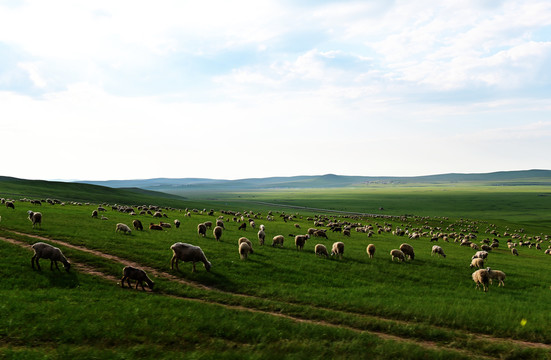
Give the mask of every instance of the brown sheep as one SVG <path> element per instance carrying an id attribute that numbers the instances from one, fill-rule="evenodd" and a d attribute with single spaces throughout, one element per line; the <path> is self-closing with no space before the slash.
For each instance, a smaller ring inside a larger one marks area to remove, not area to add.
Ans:
<path id="1" fill-rule="evenodd" d="M 216 240 L 216 241 L 220 241 L 222 234 L 223 230 L 222 227 L 218 226 L 216 226 L 213 230 L 213 234 Z"/>
<path id="2" fill-rule="evenodd" d="M 366 249 L 367 255 L 368 253 L 369 258 L 373 258 L 375 253 L 375 251 L 376 249 L 374 244 L 369 244 Z"/>
<path id="3" fill-rule="evenodd" d="M 145 281 L 149 288 L 153 290 L 154 282 L 147 276 L 146 272 L 141 269 L 135 268 L 130 266 L 126 266 L 123 270 L 123 276 L 121 280 L 121 286 L 124 287 L 125 279 L 127 282 L 129 287 L 131 287 L 130 279 L 137 280 L 135 289 L 138 289 L 138 285 L 141 285 L 142 290 L 146 291 L 142 282 Z"/>
<path id="4" fill-rule="evenodd" d="M 197 231 L 199 236 L 205 237 L 206 235 L 206 226 L 202 223 L 201 223 L 197 225 Z"/>
<path id="5" fill-rule="evenodd" d="M 338 255 L 341 260 L 344 253 L 344 243 L 342 242 L 334 242 L 332 248 L 331 256 Z"/>

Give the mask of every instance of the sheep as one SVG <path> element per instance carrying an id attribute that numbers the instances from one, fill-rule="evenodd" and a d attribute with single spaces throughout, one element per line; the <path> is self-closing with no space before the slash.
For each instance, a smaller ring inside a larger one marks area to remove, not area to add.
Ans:
<path id="1" fill-rule="evenodd" d="M 244 221 L 238 228 L 238 230 L 246 230 L 246 224 Z"/>
<path id="2" fill-rule="evenodd" d="M 318 230 L 314 231 L 313 235 L 316 237 L 322 237 L 328 239 L 326 232 L 323 230 Z"/>
<path id="3" fill-rule="evenodd" d="M 488 252 L 484 251 L 477 251 L 472 257 L 472 259 L 479 258 L 486 259 L 488 256 Z"/>
<path id="4" fill-rule="evenodd" d="M 344 237 L 345 236 L 346 236 L 350 237 L 351 235 L 350 230 L 346 229 L 342 231 Z"/>
<path id="5" fill-rule="evenodd" d="M 151 230 L 158 230 L 162 231 L 164 228 L 160 225 L 152 223 L 150 223 L 149 228 Z"/>
<path id="6" fill-rule="evenodd" d="M 222 234 L 223 231 L 222 227 L 218 226 L 216 226 L 213 230 L 213 236 L 215 237 L 216 241 L 220 241 Z"/>
<path id="7" fill-rule="evenodd" d="M 414 260 L 415 255 L 414 254 L 414 250 L 412 246 L 406 243 L 402 243 L 404 244 L 401 244 L 399 249 L 403 252 L 405 256 L 409 258 L 410 260 Z"/>
<path id="8" fill-rule="evenodd" d="M 66 271 L 69 272 L 70 267 L 70 263 L 63 254 L 60 249 L 48 244 L 42 242 L 38 242 L 32 245 L 32 249 L 34 250 L 34 254 L 31 259 L 31 263 L 33 270 L 34 268 L 35 261 L 38 269 L 41 270 L 39 262 L 39 258 L 50 259 L 51 261 L 51 270 L 53 270 L 54 262 L 57 269 L 59 270 L 58 266 L 57 261 L 61 261 L 63 264 Z"/>
<path id="9" fill-rule="evenodd" d="M 295 223 L 294 226 L 295 228 L 300 229 L 301 228 L 300 225 L 301 224 Z"/>
<path id="10" fill-rule="evenodd" d="M 126 234 L 131 234 L 131 230 L 129 226 L 123 223 L 117 223 L 116 226 L 116 232 L 124 232 Z"/>
<path id="11" fill-rule="evenodd" d="M 278 246 L 283 247 L 284 237 L 283 235 L 277 235 L 273 237 L 272 246 L 273 247 L 275 247 L 276 245 L 280 245 Z"/>
<path id="12" fill-rule="evenodd" d="M 34 212 L 30 210 L 27 211 L 28 215 L 28 219 L 32 222 L 33 229 L 37 223 L 41 228 L 42 214 L 39 212 Z"/>
<path id="13" fill-rule="evenodd" d="M 141 230 L 143 230 L 143 226 L 140 220 L 136 219 L 134 219 L 132 223 L 135 230 L 143 231 Z"/>
<path id="14" fill-rule="evenodd" d="M 475 267 L 479 269 L 484 268 L 484 259 L 480 258 L 475 258 L 471 260 L 470 268 L 471 268 Z"/>
<path id="15" fill-rule="evenodd" d="M 261 224 L 259 227 L 259 230 L 264 231 L 265 231 L 265 225 Z"/>
<path id="16" fill-rule="evenodd" d="M 376 249 L 374 244 L 369 244 L 366 249 L 367 255 L 368 253 L 369 258 L 373 258 L 375 253 L 375 251 Z"/>
<path id="17" fill-rule="evenodd" d="M 174 265 L 176 265 L 176 269 L 179 271 L 178 261 L 181 260 L 185 262 L 192 262 L 192 272 L 196 272 L 195 262 L 203 262 L 205 269 L 209 272 L 211 268 L 211 262 L 208 261 L 204 253 L 200 247 L 185 243 L 177 242 L 170 247 L 173 252 L 173 256 L 171 260 L 171 269 L 174 269 Z"/>
<path id="18" fill-rule="evenodd" d="M 326 246 L 322 244 L 316 244 L 315 247 L 315 254 L 320 256 L 324 256 L 327 258 L 329 255 Z"/>
<path id="19" fill-rule="evenodd" d="M 255 224 L 254 220 L 250 220 L 249 223 L 250 227 L 254 229 L 255 228 Z"/>
<path id="20" fill-rule="evenodd" d="M 212 221 L 207 221 L 203 223 L 206 227 L 207 229 L 211 229 L 213 224 Z"/>
<path id="21" fill-rule="evenodd" d="M 129 287 L 131 287 L 130 279 L 137 280 L 135 289 L 138 289 L 138 285 L 141 285 L 143 291 L 145 291 L 144 284 L 143 286 L 143 281 L 145 281 L 149 288 L 153 290 L 154 282 L 149 278 L 144 270 L 136 268 L 130 266 L 126 266 L 123 270 L 123 276 L 121 279 L 121 286 L 124 287 L 125 279 L 127 282 Z"/>
<path id="22" fill-rule="evenodd" d="M 204 223 L 201 223 L 197 225 L 197 231 L 199 236 L 205 237 L 206 235 L 206 229 L 207 229 Z"/>
<path id="23" fill-rule="evenodd" d="M 98 212 L 97 210 L 93 210 L 92 213 L 91 217 L 96 218 L 98 218 Z"/>
<path id="24" fill-rule="evenodd" d="M 551 255 L 551 249 L 546 249 L 544 252 L 544 254 Z"/>
<path id="25" fill-rule="evenodd" d="M 297 248 L 297 252 L 299 250 L 302 250 L 304 246 L 306 241 L 309 237 L 309 235 L 296 235 L 295 238 L 295 244 Z"/>
<path id="26" fill-rule="evenodd" d="M 399 260 L 401 262 L 405 261 L 405 255 L 401 250 L 397 249 L 392 249 L 390 252 L 391 257 L 393 262 L 395 258 Z"/>
<path id="27" fill-rule="evenodd" d="M 506 276 L 504 272 L 499 270 L 493 270 L 489 267 L 485 270 L 487 270 L 489 278 L 490 284 L 492 284 L 492 280 L 496 278 L 499 282 L 498 286 L 504 286 L 504 281 L 506 277 Z"/>
<path id="28" fill-rule="evenodd" d="M 175 219 L 174 222 L 175 227 L 178 228 L 180 227 L 181 222 L 177 219 Z"/>
<path id="29" fill-rule="evenodd" d="M 335 242 L 334 244 L 333 242 L 331 256 L 338 255 L 341 260 L 344 253 L 344 243 L 342 242 Z"/>
<path id="30" fill-rule="evenodd" d="M 240 237 L 238 241 L 238 245 L 241 245 L 243 243 L 247 243 L 250 249 L 249 250 L 249 251 L 251 254 L 254 253 L 252 246 L 252 242 L 248 239 L 244 237 Z"/>
<path id="31" fill-rule="evenodd" d="M 5 204 L 8 209 L 11 208 L 11 209 L 15 209 L 14 203 L 11 201 L 6 201 Z"/>
<path id="32" fill-rule="evenodd" d="M 101 220 L 108 220 L 108 218 L 102 215 L 100 219 Z"/>
<path id="33" fill-rule="evenodd" d="M 263 230 L 259 230 L 257 234 L 258 235 L 259 243 L 261 246 L 264 245 L 265 239 L 265 232 Z"/>
<path id="34" fill-rule="evenodd" d="M 443 250 L 440 246 L 436 245 L 435 245 L 432 247 L 431 256 L 434 254 L 438 254 L 445 258 L 446 256 Z"/>
<path id="35" fill-rule="evenodd" d="M 162 220 L 159 224 L 161 227 L 166 228 L 170 228 L 172 227 L 170 223 L 162 222 Z"/>
<path id="36" fill-rule="evenodd" d="M 243 242 L 239 244 L 238 250 L 240 257 L 241 260 L 244 260 L 248 258 L 249 253 L 252 253 L 252 249 L 247 242 Z"/>
<path id="37" fill-rule="evenodd" d="M 217 220 L 216 221 L 216 226 L 220 226 L 221 228 L 225 230 L 224 223 L 224 221 L 220 219 L 219 219 Z"/>
<path id="38" fill-rule="evenodd" d="M 476 285 L 476 289 L 478 289 L 480 284 L 481 286 L 482 284 L 483 291 L 486 293 L 488 289 L 489 277 L 488 271 L 485 269 L 479 269 L 472 274 L 472 278 Z"/>
<path id="39" fill-rule="evenodd" d="M 519 256 L 518 250 L 517 249 L 513 247 L 511 250 L 512 255 Z"/>

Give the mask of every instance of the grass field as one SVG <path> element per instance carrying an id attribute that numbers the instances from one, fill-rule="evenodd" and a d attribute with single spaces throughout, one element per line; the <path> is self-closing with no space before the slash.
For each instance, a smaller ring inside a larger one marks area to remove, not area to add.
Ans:
<path id="1" fill-rule="evenodd" d="M 214 217 L 192 211 L 190 218 L 179 208 L 164 209 L 166 222 L 179 218 L 183 226 L 162 231 L 133 231 L 130 236 L 115 232 L 115 224 L 140 219 L 144 225 L 159 221 L 148 215 L 131 215 L 111 210 L 104 213 L 108 220 L 98 220 L 89 216 L 98 205 L 33 205 L 16 200 L 16 210 L 0 207 L 0 249 L 4 260 L 0 272 L 4 281 L 0 297 L 0 358 L 170 358 L 446 358 L 550 358 L 551 342 L 549 300 L 551 280 L 551 257 L 534 248 L 519 247 L 520 257 L 512 256 L 506 245 L 505 231 L 528 237 L 549 234 L 549 199 L 550 188 L 443 188 L 434 186 L 418 188 L 288 191 L 221 194 L 215 199 L 189 198 L 190 204 L 204 203 L 206 208 L 215 210 Z M 328 231 L 328 239 L 309 238 L 303 251 L 296 251 L 291 234 L 305 233 L 317 212 L 309 208 L 395 215 L 390 217 L 362 217 L 353 219 L 324 211 L 328 219 L 391 227 L 452 232 L 477 234 L 476 243 L 495 236 L 485 232 L 496 228 L 501 246 L 491 252 L 486 265 L 506 272 L 505 288 L 493 284 L 487 293 L 475 289 L 469 265 L 473 250 L 453 242 L 438 241 L 448 257 L 431 256 L 432 244 L 427 236 L 414 240 L 384 232 L 371 236 L 353 231 L 348 238 L 341 233 Z M 40 239 L 60 247 L 75 266 L 70 273 L 50 271 L 47 260 L 42 260 L 42 272 L 31 270 L 29 245 Z M 181 272 L 170 270 L 171 244 L 180 241 L 201 246 L 213 266 L 209 273 L 199 263 L 194 274 L 190 264 L 181 264 Z M 120 288 L 117 282 L 124 264 L 134 263 L 147 270 L 157 285 L 152 293 Z M 254 211 L 256 225 L 265 224 L 268 244 L 259 247 L 255 229 L 239 230 L 231 215 L 221 215 L 221 210 Z M 227 220 L 221 243 L 215 241 L 210 230 L 205 238 L 197 236 L 197 224 L 220 216 Z M 323 243 L 330 249 L 334 241 L 345 242 L 344 259 L 317 257 L 313 252 L 315 243 Z M 392 262 L 388 252 L 405 241 L 415 246 L 416 259 L 404 263 Z M 253 242 L 254 253 L 246 260 L 239 260 L 236 241 L 244 235 Z M 33 229 L 25 215 L 29 209 L 44 213 L 42 228 Z M 279 234 L 286 236 L 283 248 L 270 247 L 272 236 Z M 375 257 L 369 260 L 365 250 L 368 243 L 377 245 Z M 294 219 L 284 223 L 281 212 L 295 215 Z M 266 221 L 267 210 L 274 209 L 274 221 Z"/>

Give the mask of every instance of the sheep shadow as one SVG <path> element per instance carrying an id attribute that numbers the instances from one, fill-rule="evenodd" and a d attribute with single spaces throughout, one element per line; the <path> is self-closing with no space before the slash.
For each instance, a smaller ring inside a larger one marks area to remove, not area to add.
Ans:
<path id="1" fill-rule="evenodd" d="M 79 287 L 80 283 L 76 272 L 72 271 L 71 272 L 67 272 L 63 270 L 59 271 L 56 269 L 52 270 L 48 269 L 44 269 L 40 270 L 33 270 L 40 276 L 48 281 L 50 287 L 61 288 L 69 289 Z"/>

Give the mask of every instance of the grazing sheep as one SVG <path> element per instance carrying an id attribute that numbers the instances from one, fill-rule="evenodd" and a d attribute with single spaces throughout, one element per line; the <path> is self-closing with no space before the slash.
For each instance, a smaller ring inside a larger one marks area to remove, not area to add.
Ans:
<path id="1" fill-rule="evenodd" d="M 203 222 L 197 225 L 197 231 L 199 236 L 205 237 L 206 235 L 206 229 L 207 229 Z"/>
<path id="2" fill-rule="evenodd" d="M 161 227 L 166 228 L 170 228 L 172 227 L 170 223 L 162 222 L 162 220 L 159 224 Z"/>
<path id="3" fill-rule="evenodd" d="M 138 285 L 141 285 L 142 290 L 146 291 L 142 282 L 145 281 L 150 289 L 153 289 L 155 283 L 149 278 L 144 270 L 136 268 L 130 266 L 126 266 L 123 270 L 123 276 L 121 280 L 121 286 L 124 287 L 125 279 L 127 282 L 129 287 L 131 287 L 130 279 L 137 280 L 135 289 L 138 289 Z"/>
<path id="4" fill-rule="evenodd" d="M 14 203 L 11 201 L 6 201 L 5 204 L 7 208 L 15 209 Z"/>
<path id="5" fill-rule="evenodd" d="M 97 210 L 93 210 L 91 217 L 96 218 L 98 217 L 98 212 Z"/>
<path id="6" fill-rule="evenodd" d="M 436 245 L 435 245 L 432 247 L 431 256 L 434 254 L 438 254 L 445 258 L 446 256 L 443 250 L 440 246 Z"/>
<path id="7" fill-rule="evenodd" d="M 397 249 L 392 249 L 390 252 L 391 257 L 393 262 L 395 258 L 399 260 L 401 262 L 405 261 L 405 255 L 401 250 Z"/>
<path id="8" fill-rule="evenodd" d="M 472 259 L 478 258 L 487 259 L 488 255 L 488 252 L 484 251 L 477 251 L 472 257 Z"/>
<path id="9" fill-rule="evenodd" d="M 131 234 L 131 230 L 129 226 L 123 223 L 117 223 L 116 226 L 116 232 L 123 232 L 126 234 Z"/>
<path id="10" fill-rule="evenodd" d="M 504 272 L 499 270 L 493 270 L 489 267 L 485 270 L 487 270 L 489 278 L 490 284 L 492 284 L 492 280 L 496 278 L 499 282 L 498 286 L 504 286 L 504 281 L 506 277 L 506 276 Z"/>
<path id="11" fill-rule="evenodd" d="M 472 278 L 476 285 L 476 289 L 478 289 L 480 285 L 482 285 L 483 291 L 487 292 L 488 289 L 489 277 L 488 271 L 485 269 L 479 269 L 472 274 Z"/>
<path id="12" fill-rule="evenodd" d="M 294 227 L 300 229 L 300 227 L 301 229 L 300 224 L 296 223 L 295 222 Z"/>
<path id="13" fill-rule="evenodd" d="M 213 234 L 216 240 L 216 241 L 220 241 L 222 234 L 223 230 L 222 227 L 218 226 L 216 226 L 213 230 Z"/>
<path id="14" fill-rule="evenodd" d="M 414 260 L 415 254 L 414 255 L 414 250 L 412 246 L 406 243 L 402 243 L 404 244 L 401 244 L 399 249 L 403 252 L 405 256 L 409 258 L 410 260 Z"/>
<path id="15" fill-rule="evenodd" d="M 376 249 L 374 244 L 369 244 L 366 249 L 367 255 L 368 253 L 369 258 L 373 258 L 375 253 L 375 251 Z"/>
<path id="16" fill-rule="evenodd" d="M 259 230 L 264 231 L 265 231 L 265 225 L 261 224 L 259 227 Z"/>
<path id="17" fill-rule="evenodd" d="M 517 249 L 513 247 L 511 250 L 512 255 L 519 256 L 518 250 Z"/>
<path id="18" fill-rule="evenodd" d="M 243 242 L 239 244 L 239 246 L 238 250 L 241 260 L 244 260 L 248 258 L 249 253 L 252 253 L 252 249 L 247 242 Z"/>
<path id="19" fill-rule="evenodd" d="M 32 247 L 34 251 L 34 255 L 31 259 L 31 265 L 34 270 L 34 263 L 36 263 L 38 270 L 41 270 L 39 262 L 39 258 L 50 259 L 51 261 L 51 270 L 53 270 L 54 262 L 57 269 L 59 270 L 58 266 L 57 261 L 61 261 L 63 264 L 66 271 L 68 272 L 70 268 L 70 264 L 63 254 L 60 249 L 48 244 L 42 242 L 38 242 L 34 244 L 33 243 Z"/>
<path id="20" fill-rule="evenodd" d="M 108 218 L 102 215 L 100 219 L 101 220 L 108 220 Z"/>
<path id="21" fill-rule="evenodd" d="M 309 237 L 309 235 L 298 235 L 296 236 L 295 237 L 295 244 L 297 248 L 297 252 L 299 250 L 302 250 L 304 246 L 306 241 Z"/>
<path id="22" fill-rule="evenodd" d="M 264 245 L 265 239 L 265 232 L 263 230 L 259 230 L 257 234 L 258 235 L 259 243 L 261 246 Z"/>
<path id="23" fill-rule="evenodd" d="M 216 221 L 216 226 L 220 226 L 221 228 L 225 230 L 224 223 L 224 221 L 220 219 L 219 219 L 217 220 Z"/>
<path id="24" fill-rule="evenodd" d="M 315 254 L 320 256 L 324 256 L 327 258 L 329 255 L 326 246 L 322 244 L 316 244 L 315 247 Z"/>
<path id="25" fill-rule="evenodd" d="M 179 270 L 178 261 L 181 260 L 185 262 L 192 262 L 192 272 L 196 272 L 195 262 L 203 262 L 204 266 L 207 271 L 210 271 L 212 265 L 207 259 L 204 253 L 200 247 L 185 243 L 177 242 L 170 247 L 173 251 L 173 256 L 171 260 L 171 269 L 173 269 L 175 264 L 178 271 Z"/>
<path id="26" fill-rule="evenodd" d="M 152 223 L 150 223 L 149 228 L 151 230 L 159 230 L 161 231 L 165 229 L 160 225 Z"/>
<path id="27" fill-rule="evenodd" d="M 544 252 L 544 254 L 551 255 L 551 249 L 546 249 Z"/>
<path id="28" fill-rule="evenodd" d="M 28 219 L 32 222 L 33 229 L 37 223 L 41 228 L 42 214 L 39 212 L 34 212 L 30 210 L 27 211 L 28 215 Z"/>
<path id="29" fill-rule="evenodd" d="M 249 251 L 251 254 L 254 253 L 252 245 L 252 242 L 248 239 L 244 237 L 240 237 L 238 241 L 238 245 L 242 244 L 243 243 L 247 243 L 250 249 Z"/>
<path id="30" fill-rule="evenodd" d="M 246 230 L 246 224 L 244 221 L 238 228 L 238 230 Z"/>
<path id="31" fill-rule="evenodd" d="M 471 260 L 470 268 L 476 267 L 476 268 L 480 269 L 484 268 L 484 259 L 480 258 L 475 258 Z"/>
<path id="32" fill-rule="evenodd" d="M 141 230 L 143 230 L 143 226 L 140 220 L 136 219 L 135 218 L 132 223 L 135 230 L 143 231 Z"/>
<path id="33" fill-rule="evenodd" d="M 350 237 L 351 235 L 350 230 L 346 229 L 342 231 L 344 237 L 345 236 L 346 236 Z"/>
<path id="34" fill-rule="evenodd" d="M 284 236 L 282 235 L 277 235 L 273 237 L 273 239 L 272 246 L 275 247 L 277 245 L 281 247 L 283 247 L 284 240 Z"/>
<path id="35" fill-rule="evenodd" d="M 174 222 L 175 227 L 178 228 L 180 227 L 181 223 L 178 219 L 175 219 Z"/>
<path id="36" fill-rule="evenodd" d="M 341 260 L 344 253 L 344 243 L 342 242 L 335 242 L 334 244 L 333 242 L 331 256 L 338 255 Z"/>
<path id="37" fill-rule="evenodd" d="M 316 237 L 322 237 L 328 239 L 326 232 L 322 230 L 318 230 L 314 231 L 313 235 Z"/>

